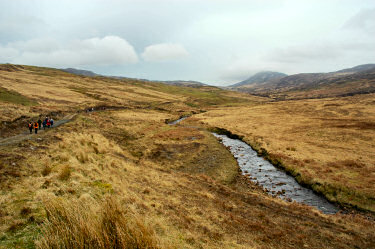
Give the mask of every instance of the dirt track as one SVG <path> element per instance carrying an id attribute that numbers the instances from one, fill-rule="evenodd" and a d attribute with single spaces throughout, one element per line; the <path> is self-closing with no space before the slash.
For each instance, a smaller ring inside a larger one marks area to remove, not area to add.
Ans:
<path id="1" fill-rule="evenodd" d="M 25 131 L 17 135 L 6 138 L 0 140 L 0 146 L 4 146 L 20 142 L 24 140 L 30 140 L 35 139 L 38 135 L 33 133 L 31 134 L 30 134 L 28 129 L 25 129 Z M 53 127 L 48 129 L 52 129 L 62 125 L 72 120 L 77 114 L 70 114 L 57 121 L 55 121 Z M 39 133 L 43 133 L 44 131 L 43 129 L 39 129 L 38 132 Z"/>

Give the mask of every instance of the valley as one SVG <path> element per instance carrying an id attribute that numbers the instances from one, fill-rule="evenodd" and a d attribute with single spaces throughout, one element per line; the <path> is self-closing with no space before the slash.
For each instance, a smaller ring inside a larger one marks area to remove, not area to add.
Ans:
<path id="1" fill-rule="evenodd" d="M 78 76 L 57 69 L 15 65 L 0 65 L 0 111 L 1 117 L 0 140 L 0 248 L 51 248 L 68 247 L 85 248 L 100 245 L 104 248 L 129 245 L 140 248 L 368 248 L 375 246 L 374 223 L 375 202 L 374 189 L 375 170 L 374 153 L 375 126 L 374 93 L 308 99 L 309 91 L 296 91 L 292 96 L 303 96 L 303 99 L 276 101 L 274 96 L 262 96 L 225 90 L 207 85 L 188 87 L 129 79 L 118 79 L 101 76 Z M 241 173 L 237 162 L 231 153 L 211 134 L 212 130 L 235 135 L 272 163 L 292 175 L 301 183 L 340 206 L 341 211 L 333 215 L 327 215 L 312 207 L 295 202 L 286 201 L 270 195 L 262 188 Z M 27 122 L 48 115 L 59 121 L 69 117 L 69 122 L 36 135 L 28 135 L 27 139 L 13 140 L 25 131 Z M 167 124 L 184 116 L 191 116 L 173 125 Z"/>

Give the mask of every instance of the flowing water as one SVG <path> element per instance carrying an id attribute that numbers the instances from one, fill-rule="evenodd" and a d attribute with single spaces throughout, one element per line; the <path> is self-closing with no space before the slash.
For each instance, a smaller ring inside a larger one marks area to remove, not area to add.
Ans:
<path id="1" fill-rule="evenodd" d="M 179 119 L 168 123 L 170 125 L 174 125 L 188 118 L 190 116 L 187 116 L 183 117 Z"/>
<path id="2" fill-rule="evenodd" d="M 287 200 L 289 199 L 315 207 L 327 214 L 333 214 L 339 211 L 339 209 L 328 201 L 323 197 L 316 194 L 311 190 L 300 185 L 298 183 L 294 178 L 274 166 L 269 162 L 263 158 L 258 156 L 256 151 L 255 151 L 247 144 L 237 139 L 232 139 L 224 135 L 219 135 L 215 133 L 211 133 L 216 137 L 229 149 L 236 159 L 244 175 L 248 175 L 251 181 L 255 182 L 262 186 L 269 194 L 278 196 L 283 199 Z"/>
<path id="3" fill-rule="evenodd" d="M 243 174 L 249 176 L 250 180 L 259 184 L 271 195 L 276 195 L 282 199 L 287 200 L 288 199 L 315 207 L 323 212 L 327 214 L 333 214 L 339 211 L 337 207 L 329 202 L 323 197 L 314 193 L 311 189 L 306 188 L 298 184 L 296 180 L 285 172 L 277 168 L 263 158 L 258 156 L 257 152 L 252 149 L 249 145 L 237 139 L 232 139 L 225 135 L 219 135 L 215 133 L 211 133 L 216 137 L 227 147 L 236 159 L 241 169 Z M 174 125 L 189 117 L 183 117 L 168 124 Z"/>

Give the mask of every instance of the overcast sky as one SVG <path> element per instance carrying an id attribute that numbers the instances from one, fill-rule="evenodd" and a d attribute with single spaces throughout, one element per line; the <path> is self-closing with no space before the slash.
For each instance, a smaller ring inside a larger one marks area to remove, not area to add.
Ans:
<path id="1" fill-rule="evenodd" d="M 73 1 L 63 0 L 0 0 L 0 63 L 10 63 L 45 66 L 61 68 L 71 67 L 90 70 L 101 74 L 160 80 L 195 80 L 215 85 L 225 85 L 243 80 L 259 71 L 270 70 L 291 74 L 303 72 L 328 72 L 367 63 L 375 63 L 375 0 L 369 0 L 220 0 L 77 0 Z"/>

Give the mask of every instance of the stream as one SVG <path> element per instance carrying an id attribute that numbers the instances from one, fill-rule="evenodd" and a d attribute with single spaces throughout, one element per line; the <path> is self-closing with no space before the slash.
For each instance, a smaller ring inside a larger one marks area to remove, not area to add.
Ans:
<path id="1" fill-rule="evenodd" d="M 224 135 L 219 135 L 215 133 L 211 133 L 216 137 L 229 149 L 236 159 L 243 174 L 248 176 L 252 182 L 257 183 L 265 189 L 269 194 L 280 197 L 281 199 L 288 200 L 288 199 L 315 207 L 316 208 L 327 214 L 336 214 L 339 210 L 336 206 L 332 204 L 322 196 L 318 195 L 311 190 L 302 186 L 291 176 L 282 170 L 275 167 L 268 161 L 263 158 L 258 156 L 256 151 L 252 149 L 249 145 L 237 139 L 232 139 Z"/>
<path id="2" fill-rule="evenodd" d="M 184 116 L 186 117 L 182 117 L 174 121 L 167 123 L 170 125 L 175 125 L 180 122 L 188 118 L 189 117 L 191 116 Z"/>
<path id="3" fill-rule="evenodd" d="M 302 186 L 291 176 L 282 170 L 277 168 L 268 161 L 258 155 L 256 151 L 252 149 L 249 145 L 237 139 L 232 139 L 225 135 L 221 135 L 214 133 L 212 133 L 215 137 L 219 139 L 223 145 L 227 147 L 236 159 L 243 175 L 245 175 L 249 177 L 251 181 L 256 183 L 263 187 L 269 194 L 273 195 L 285 200 L 290 200 L 305 204 L 316 208 L 327 214 L 334 214 L 338 212 L 339 208 L 329 202 L 322 196 L 318 195 L 311 190 Z M 169 125 L 174 125 L 189 117 L 183 117 L 179 119 L 169 123 Z"/>

